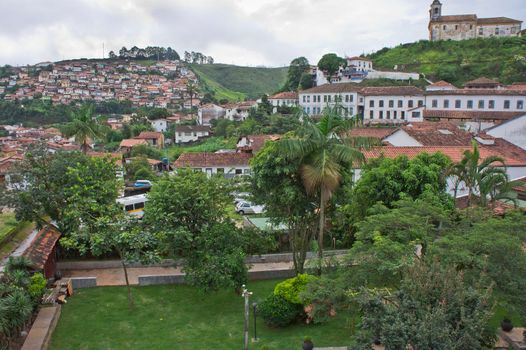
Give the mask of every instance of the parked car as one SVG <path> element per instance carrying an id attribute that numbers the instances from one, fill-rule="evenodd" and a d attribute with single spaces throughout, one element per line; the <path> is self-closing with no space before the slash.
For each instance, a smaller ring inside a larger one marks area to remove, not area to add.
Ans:
<path id="1" fill-rule="evenodd" d="M 231 194 L 234 198 L 234 204 L 236 205 L 241 202 L 246 202 L 249 197 L 250 197 L 250 193 L 246 192 L 232 192 Z"/>
<path id="2" fill-rule="evenodd" d="M 237 213 L 242 215 L 247 214 L 259 214 L 263 212 L 264 210 L 264 206 L 260 205 L 255 205 L 249 202 L 245 201 L 240 201 L 236 206 L 236 211 Z"/>
<path id="3" fill-rule="evenodd" d="M 152 185 L 151 181 L 149 180 L 136 180 L 134 184 L 133 183 L 133 187 L 151 187 Z"/>

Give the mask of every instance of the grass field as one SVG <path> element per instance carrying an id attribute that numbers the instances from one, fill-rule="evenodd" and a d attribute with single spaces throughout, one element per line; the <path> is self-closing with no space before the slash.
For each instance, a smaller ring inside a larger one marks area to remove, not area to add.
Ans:
<path id="1" fill-rule="evenodd" d="M 231 291 L 222 291 L 205 295 L 188 286 L 150 286 L 146 287 L 133 287 L 136 309 L 128 310 L 125 287 L 106 287 L 77 290 L 63 307 L 61 317 L 52 339 L 50 349 L 54 350 L 77 349 L 75 350 L 100 349 L 162 349 L 195 350 L 206 349 L 223 350 L 242 349 L 243 339 L 243 298 Z M 282 329 L 269 329 L 258 319 L 257 327 L 259 342 L 251 345 L 249 349 L 260 350 L 267 346 L 269 350 L 293 350 L 300 349 L 304 337 L 309 335 L 317 346 L 344 346 L 349 344 L 351 320 L 338 316 L 325 325 L 297 325 Z M 276 281 L 251 282 L 248 287 L 254 294 L 251 301 L 261 300 L 272 291 Z M 250 337 L 253 336 L 253 325 L 251 317 Z"/>
<path id="2" fill-rule="evenodd" d="M 235 149 L 236 147 L 237 139 L 232 138 L 228 139 L 225 139 L 221 137 L 210 137 L 203 141 L 192 145 L 191 146 L 175 145 L 169 147 L 164 150 L 165 154 L 170 160 L 175 161 L 182 153 L 203 152 L 215 152 L 221 149 Z"/>
<path id="3" fill-rule="evenodd" d="M 215 93 L 217 99 L 222 89 L 216 90 L 217 85 L 228 91 L 241 93 L 251 99 L 255 99 L 260 97 L 264 94 L 271 94 L 275 92 L 282 86 L 286 79 L 287 67 L 272 68 L 250 67 L 244 67 L 222 64 L 215 64 L 211 65 L 191 65 L 193 70 Z M 218 84 L 214 87 L 213 83 Z"/>
<path id="4" fill-rule="evenodd" d="M 14 213 L 1 213 L 0 216 L 0 242 L 4 237 L 4 236 L 8 234 L 17 224 Z"/>

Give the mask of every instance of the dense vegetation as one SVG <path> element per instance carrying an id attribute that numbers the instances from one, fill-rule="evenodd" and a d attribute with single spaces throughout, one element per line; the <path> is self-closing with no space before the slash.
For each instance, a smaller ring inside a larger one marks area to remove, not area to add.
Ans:
<path id="1" fill-rule="evenodd" d="M 518 37 L 516 38 L 500 38 L 478 39 L 458 41 L 421 41 L 414 43 L 400 45 L 394 48 L 385 48 L 367 56 L 373 60 L 375 69 L 392 69 L 397 65 L 399 70 L 423 73 L 430 80 L 445 80 L 459 86 L 468 81 L 483 76 L 498 80 L 503 83 L 510 83 L 520 81 L 526 81 L 526 37 Z"/>
<path id="2" fill-rule="evenodd" d="M 288 67 L 274 68 L 244 67 L 222 64 L 214 64 L 212 65 L 191 65 L 193 70 L 202 80 L 215 82 L 221 87 L 234 92 L 240 92 L 244 94 L 250 99 L 255 99 L 260 97 L 264 94 L 271 94 L 279 89 L 285 81 Z M 215 91 L 218 89 L 218 86 L 209 86 Z M 217 92 L 221 92 L 220 88 Z"/>

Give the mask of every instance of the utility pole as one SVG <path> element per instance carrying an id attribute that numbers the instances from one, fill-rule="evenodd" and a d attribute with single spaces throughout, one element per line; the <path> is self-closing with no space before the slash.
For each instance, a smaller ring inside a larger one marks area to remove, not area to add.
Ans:
<path id="1" fill-rule="evenodd" d="M 245 285 L 242 285 L 242 291 L 243 289 L 242 296 L 244 299 L 245 303 L 244 304 L 244 350 L 248 350 L 249 342 L 249 309 L 250 311 L 249 304 L 249 299 L 250 297 L 253 293 L 247 290 Z"/>

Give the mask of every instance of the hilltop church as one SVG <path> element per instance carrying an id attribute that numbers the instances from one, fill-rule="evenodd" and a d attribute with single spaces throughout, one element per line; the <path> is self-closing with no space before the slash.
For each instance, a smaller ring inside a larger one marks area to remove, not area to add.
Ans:
<path id="1" fill-rule="evenodd" d="M 500 37 L 520 36 L 522 21 L 505 17 L 479 18 L 475 14 L 459 15 L 454 15 L 442 16 L 442 3 L 438 0 L 434 0 L 430 8 L 429 36 L 431 41 L 446 40 L 460 40 L 478 38 L 487 38 L 495 36 Z"/>

